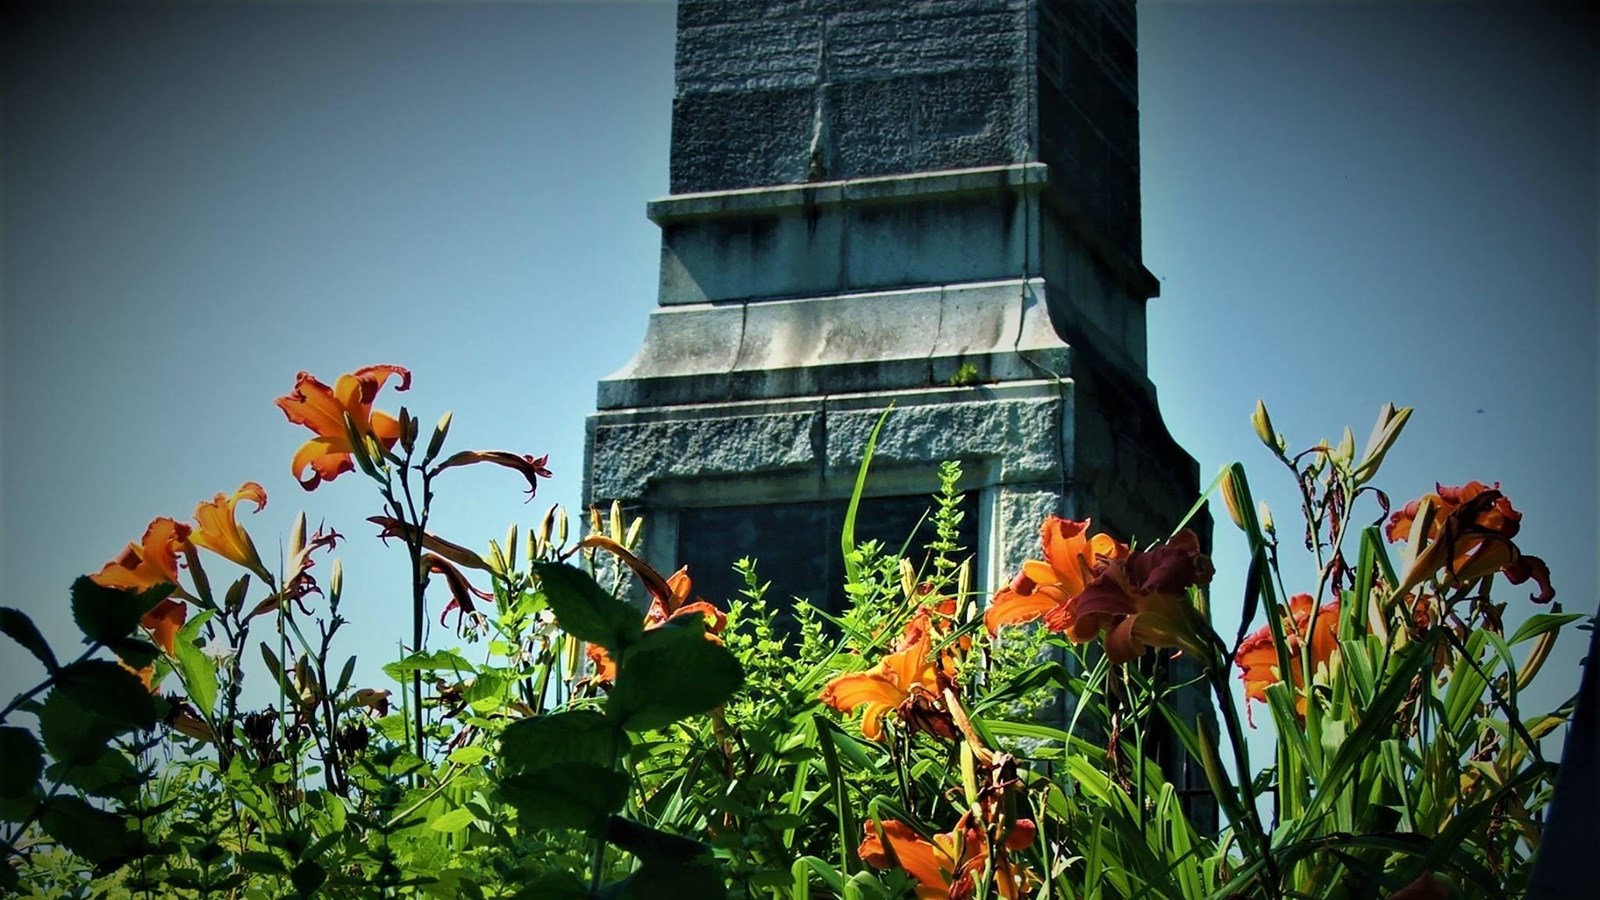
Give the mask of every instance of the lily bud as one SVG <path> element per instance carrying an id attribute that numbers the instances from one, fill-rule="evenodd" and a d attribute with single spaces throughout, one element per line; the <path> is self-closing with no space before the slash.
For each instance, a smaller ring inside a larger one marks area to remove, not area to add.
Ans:
<path id="1" fill-rule="evenodd" d="M 552 538 L 554 524 L 559 508 L 559 504 L 552 504 L 541 521 L 537 534 L 537 541 L 541 543 L 549 543 Z"/>
<path id="2" fill-rule="evenodd" d="M 332 562 L 329 580 L 329 597 L 330 607 L 336 607 L 342 594 L 343 572 L 341 559 L 336 558 Z"/>
<path id="3" fill-rule="evenodd" d="M 502 577 L 507 577 L 510 568 L 507 557 L 498 543 L 491 539 L 489 543 L 489 556 L 488 561 L 491 572 Z"/>
<path id="4" fill-rule="evenodd" d="M 1263 531 L 1270 536 L 1275 536 L 1275 524 L 1266 501 L 1260 501 L 1258 505 L 1258 518 L 1261 524 Z"/>
<path id="5" fill-rule="evenodd" d="M 1256 406 L 1251 416 L 1251 421 L 1256 434 L 1263 444 L 1276 453 L 1280 451 L 1283 443 L 1281 436 L 1276 436 L 1266 407 L 1263 400 L 1258 399 Z"/>
<path id="6" fill-rule="evenodd" d="M 439 420 L 434 430 L 426 449 L 423 464 L 426 465 L 432 461 L 441 450 L 449 429 L 453 415 L 452 411 L 446 411 Z"/>
<path id="7" fill-rule="evenodd" d="M 622 507 L 620 500 L 613 500 L 609 513 L 609 536 L 614 540 L 620 543 L 625 543 L 625 537 L 623 524 Z"/>
<path id="8" fill-rule="evenodd" d="M 558 506 L 554 506 L 551 511 L 556 512 L 556 543 L 558 547 L 564 547 L 567 541 L 569 533 L 569 520 L 566 511 Z"/>
<path id="9" fill-rule="evenodd" d="M 626 538 L 623 542 L 624 546 L 634 550 L 638 549 L 644 523 L 643 517 L 633 519 L 629 524 L 627 531 Z"/>
<path id="10" fill-rule="evenodd" d="M 398 412 L 398 420 L 401 427 L 400 442 L 403 449 L 409 455 L 414 451 L 417 432 L 417 422 L 409 413 L 405 406 L 401 406 Z"/>
<path id="11" fill-rule="evenodd" d="M 1349 426 L 1346 426 L 1338 446 L 1333 455 L 1336 462 L 1345 465 L 1349 465 L 1354 455 L 1354 440 L 1353 433 Z"/>
<path id="12" fill-rule="evenodd" d="M 1247 489 L 1235 476 L 1234 466 L 1227 466 L 1221 474 L 1220 489 L 1228 515 L 1233 523 L 1247 534 L 1251 534 L 1251 527 L 1245 511 L 1249 508 L 1248 504 Z"/>
<path id="13" fill-rule="evenodd" d="M 1396 408 L 1390 402 L 1381 409 L 1376 423 L 1363 453 L 1362 458 L 1353 475 L 1357 483 L 1364 483 L 1375 476 L 1386 454 L 1393 445 L 1413 412 L 1411 407 Z"/>
<path id="14" fill-rule="evenodd" d="M 591 534 L 604 534 L 604 530 L 601 523 L 601 517 L 598 507 L 591 505 L 589 512 Z"/>
<path id="15" fill-rule="evenodd" d="M 518 534 L 518 527 L 515 522 L 509 524 L 505 542 L 505 556 L 508 572 L 512 566 L 517 554 Z"/>
<path id="16" fill-rule="evenodd" d="M 360 433 L 354 420 L 349 413 L 345 412 L 343 416 L 347 441 L 351 448 L 351 454 L 358 468 L 365 474 L 373 478 L 378 478 L 369 446 L 364 435 Z"/>
<path id="17" fill-rule="evenodd" d="M 297 515 L 291 530 L 289 546 L 289 556 L 291 560 L 298 558 L 305 549 L 307 529 L 307 521 L 305 513 L 301 511 Z"/>

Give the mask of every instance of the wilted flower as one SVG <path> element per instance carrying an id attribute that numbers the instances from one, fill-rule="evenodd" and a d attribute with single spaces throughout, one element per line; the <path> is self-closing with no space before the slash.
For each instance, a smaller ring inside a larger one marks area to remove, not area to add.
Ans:
<path id="1" fill-rule="evenodd" d="M 1127 553 L 1127 547 L 1104 533 L 1089 537 L 1090 520 L 1076 521 L 1052 515 L 1047 518 L 1040 531 L 1045 560 L 1028 560 L 1011 585 L 998 591 L 984 614 L 985 625 L 992 636 L 1002 626 L 1033 621 L 1066 604 L 1084 590 L 1099 565 L 1105 561 L 1124 558 Z"/>
<path id="2" fill-rule="evenodd" d="M 372 407 L 375 396 L 391 375 L 400 377 L 397 391 L 408 391 L 411 377 L 408 369 L 391 365 L 374 365 L 338 377 L 332 389 L 307 372 L 299 371 L 293 392 L 274 401 L 290 421 L 310 428 L 316 435 L 297 451 L 292 462 L 292 473 L 305 489 L 313 490 L 324 480 L 332 481 L 340 474 L 354 470 L 347 415 L 358 438 L 371 437 L 386 451 L 401 437 L 402 425 L 397 419 Z M 308 467 L 312 474 L 307 478 L 301 476 Z"/>
<path id="3" fill-rule="evenodd" d="M 551 478 L 553 473 L 547 468 L 548 454 L 536 458 L 530 455 L 520 455 L 505 451 L 461 451 L 454 454 L 432 469 L 433 475 L 448 468 L 479 463 L 489 463 L 513 469 L 523 475 L 529 484 L 528 500 L 532 499 L 537 490 L 539 478 Z"/>
<path id="4" fill-rule="evenodd" d="M 1293 595 L 1289 604 L 1289 617 L 1284 620 L 1283 628 L 1289 652 L 1290 680 L 1297 690 L 1304 686 L 1304 652 L 1309 644 L 1313 672 L 1331 664 L 1332 656 L 1338 647 L 1337 636 L 1340 608 L 1337 602 L 1324 605 L 1316 614 L 1316 623 L 1311 622 L 1314 602 L 1310 594 Z M 1264 626 L 1244 639 L 1235 655 L 1235 662 L 1240 668 L 1240 676 L 1244 683 L 1247 700 L 1266 702 L 1268 687 L 1284 680 L 1270 626 Z M 1296 693 L 1296 709 L 1302 716 L 1305 711 L 1304 693 Z"/>
<path id="5" fill-rule="evenodd" d="M 1492 487 L 1472 481 L 1457 487 L 1436 486 L 1436 492 L 1414 500 L 1392 515 L 1385 534 L 1392 543 L 1409 538 L 1425 502 L 1432 511 L 1431 520 L 1417 539 L 1413 560 L 1396 594 L 1404 594 L 1426 580 L 1442 574 L 1443 583 L 1461 586 L 1501 571 L 1515 585 L 1533 579 L 1540 591 L 1531 597 L 1535 602 L 1548 602 L 1555 597 L 1547 564 L 1540 558 L 1522 553 L 1512 540 L 1520 530 L 1521 514 L 1499 490 L 1498 481 Z"/>
<path id="6" fill-rule="evenodd" d="M 482 591 L 472 586 L 460 569 L 448 560 L 432 552 L 424 552 L 420 558 L 424 569 L 430 573 L 444 575 L 452 598 L 442 611 L 440 621 L 442 626 L 450 612 L 458 610 L 458 628 L 465 616 L 477 614 L 472 597 L 491 602 L 495 596 L 491 593 Z"/>
<path id="7" fill-rule="evenodd" d="M 221 493 L 216 494 L 212 501 L 202 502 L 196 507 L 194 518 L 198 527 L 193 530 L 190 540 L 195 546 L 207 549 L 251 571 L 267 581 L 271 579 L 248 533 L 238 524 L 236 508 L 240 501 L 247 500 L 254 504 L 258 512 L 266 506 L 267 498 L 264 488 L 256 482 L 247 481 L 231 496 Z"/>

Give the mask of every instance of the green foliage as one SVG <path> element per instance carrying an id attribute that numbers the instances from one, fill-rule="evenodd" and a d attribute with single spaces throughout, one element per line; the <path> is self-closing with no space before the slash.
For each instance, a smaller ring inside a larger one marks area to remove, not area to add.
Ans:
<path id="1" fill-rule="evenodd" d="M 1127 597 L 1133 616 L 1165 611 L 1140 635 L 1158 649 L 1130 659 L 1038 624 L 987 632 L 962 531 L 961 465 L 941 466 L 926 549 L 854 540 L 882 418 L 864 452 L 842 536 L 848 605 L 834 614 L 782 596 L 742 559 L 740 596 L 708 615 L 686 581 L 665 579 L 641 561 L 638 520 L 593 510 L 587 537 L 571 543 L 561 511 L 478 552 L 426 531 L 449 416 L 417 458 L 417 420 L 401 410 L 401 438 L 389 449 L 346 419 L 357 466 L 380 489 L 385 523 L 412 565 L 416 642 L 382 669 L 393 685 L 359 684 L 353 657 L 334 670 L 342 579 L 331 573 L 323 605 L 307 561 L 334 541 L 298 522 L 278 579 L 265 567 L 234 579 L 219 604 L 197 553 L 188 554 L 185 582 L 131 594 L 79 579 L 71 603 L 87 649 L 62 660 L 23 613 L 0 608 L 0 631 L 43 665 L 44 678 L 0 714 L 0 890 L 37 896 L 570 898 L 829 897 L 1382 897 L 1429 876 L 1470 897 L 1523 892 L 1556 772 L 1540 743 L 1565 724 L 1573 705 L 1533 714 L 1520 707 L 1554 640 L 1583 618 L 1550 607 L 1505 633 L 1488 568 L 1466 580 L 1425 546 L 1392 549 L 1358 510 L 1410 411 L 1386 408 L 1359 456 L 1352 438 L 1292 454 L 1261 406 L 1253 420 L 1271 454 L 1299 486 L 1314 571 L 1308 582 L 1281 571 L 1277 528 L 1236 464 L 1213 485 L 1251 548 L 1241 628 L 1230 644 L 1213 631 L 1203 579 L 1161 596 Z M 1066 583 L 1097 578 L 1103 604 L 1125 557 L 1092 556 L 1031 567 L 1019 587 L 1067 605 Z M 1259 721 L 1277 734 L 1272 758 L 1252 765 L 1240 715 L 1237 668 L 1258 691 Z M 446 586 L 461 616 L 454 640 L 423 642 L 422 616 Z M 176 636 L 143 632 L 140 619 L 164 599 L 194 608 Z M 543 461 L 486 450 L 448 456 L 518 469 L 535 485 Z M 241 708 L 247 656 L 272 698 L 259 709 Z M 1492 531 L 1487 519 L 1454 534 L 1468 542 Z M 925 852 L 937 871 L 905 864 Z"/>

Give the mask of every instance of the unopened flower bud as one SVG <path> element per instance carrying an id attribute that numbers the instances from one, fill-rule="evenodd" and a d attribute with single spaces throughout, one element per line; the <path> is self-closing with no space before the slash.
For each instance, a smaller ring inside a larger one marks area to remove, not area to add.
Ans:
<path id="1" fill-rule="evenodd" d="M 451 423 L 453 413 L 447 410 L 439 420 L 434 430 L 426 449 L 423 464 L 426 465 L 432 461 L 442 449 L 445 440 Z"/>

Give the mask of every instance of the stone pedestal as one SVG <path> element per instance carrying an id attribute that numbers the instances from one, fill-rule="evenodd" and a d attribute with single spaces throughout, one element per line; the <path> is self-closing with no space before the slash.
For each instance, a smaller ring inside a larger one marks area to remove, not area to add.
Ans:
<path id="1" fill-rule="evenodd" d="M 1197 495 L 1197 466 L 1167 435 L 1146 373 L 1145 304 L 1158 287 L 1140 261 L 1137 104 L 1134 5 L 1120 0 L 680 0 L 670 196 L 648 205 L 663 234 L 659 302 L 635 359 L 601 384 L 588 431 L 585 500 L 600 505 L 616 500 L 646 517 L 645 556 L 665 572 L 690 562 L 698 593 L 719 602 L 733 595 L 732 560 L 755 555 L 777 598 L 799 593 L 822 604 L 838 578 L 837 522 L 873 425 L 893 405 L 880 439 L 860 530 L 897 545 L 937 487 L 940 461 L 962 461 L 978 587 L 988 593 L 1039 553 L 1039 527 L 1048 513 L 1090 519 L 1119 537 L 1147 542 L 1165 537 Z M 1184 772 L 1173 777 L 1185 788 L 1204 785 Z"/>

